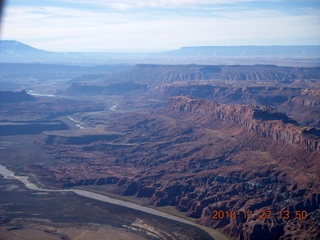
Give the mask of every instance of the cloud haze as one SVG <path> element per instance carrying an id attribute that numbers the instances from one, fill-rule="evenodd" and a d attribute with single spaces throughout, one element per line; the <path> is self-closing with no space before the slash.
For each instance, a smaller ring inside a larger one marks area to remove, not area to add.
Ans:
<path id="1" fill-rule="evenodd" d="M 118 51 L 139 50 L 146 51 L 151 50 L 176 49 L 184 46 L 251 45 L 313 45 L 320 44 L 320 1 L 316 0 L 306 1 L 286 1 L 276 0 L 272 1 L 204 0 L 139 0 L 135 1 L 123 0 L 116 1 L 112 0 L 93 0 L 89 1 L 81 0 L 22 1 L 17 0 L 7 2 L 2 23 L 1 38 L 17 40 L 39 48 L 55 51 Z"/>

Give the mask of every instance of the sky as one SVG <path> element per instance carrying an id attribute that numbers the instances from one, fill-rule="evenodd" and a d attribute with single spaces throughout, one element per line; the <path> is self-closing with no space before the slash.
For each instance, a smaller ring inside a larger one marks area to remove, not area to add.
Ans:
<path id="1" fill-rule="evenodd" d="M 34 0 L 30 1 L 22 0 L 6 0 L 2 16 L 0 38 L 4 40 L 16 40 L 40 49 L 51 51 L 97 52 L 106 51 L 157 51 L 177 49 L 188 46 L 225 46 L 258 45 L 262 46 L 277 45 L 320 45 L 320 0 L 169 0 Z"/>

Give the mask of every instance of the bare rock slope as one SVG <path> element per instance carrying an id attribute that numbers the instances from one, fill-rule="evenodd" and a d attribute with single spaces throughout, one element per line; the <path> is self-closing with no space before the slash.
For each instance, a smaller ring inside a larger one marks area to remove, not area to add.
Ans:
<path id="1" fill-rule="evenodd" d="M 200 223 L 216 228 L 220 228 L 225 234 L 243 239 L 255 239 L 262 231 L 267 239 L 279 239 L 297 235 L 310 238 L 318 235 L 319 229 L 320 175 L 319 133 L 317 129 L 309 128 L 301 128 L 285 115 L 266 107 L 250 106 L 230 106 L 215 103 L 205 99 L 196 99 L 185 97 L 173 97 L 165 108 L 159 110 L 122 113 L 115 113 L 105 116 L 103 126 L 107 129 L 111 129 L 120 133 L 117 138 L 95 141 L 80 145 L 72 142 L 66 145 L 59 141 L 53 146 L 40 137 L 39 143 L 58 159 L 63 159 L 64 165 L 51 166 L 29 165 L 25 169 L 34 173 L 44 182 L 52 186 L 63 187 L 101 185 L 112 185 L 112 192 L 123 195 L 149 198 L 151 204 L 158 206 L 170 205 L 192 217 L 197 218 Z M 214 211 L 233 211 L 237 212 L 237 218 L 223 217 L 213 219 Z M 307 213 L 306 219 L 298 219 L 297 211 Z M 280 211 L 290 211 L 289 217 L 280 216 Z M 265 210 L 270 211 L 270 215 L 261 216 Z"/>
<path id="2" fill-rule="evenodd" d="M 101 81 L 112 82 L 116 79 L 123 82 L 130 81 L 134 81 L 138 83 L 147 83 L 151 84 L 158 83 L 171 83 L 175 81 L 185 81 L 190 80 L 194 81 L 199 80 L 213 80 L 217 79 L 230 80 L 237 80 L 242 81 L 246 80 L 255 81 L 278 81 L 289 82 L 293 80 L 310 79 L 318 79 L 320 72 L 320 68 L 318 67 L 309 68 L 303 67 L 283 67 L 272 65 L 250 65 L 246 66 L 234 65 L 165 65 L 140 64 L 136 64 L 134 68 L 128 71 L 111 75 L 108 75 L 101 79 Z"/>
<path id="3" fill-rule="evenodd" d="M 208 100 L 191 99 L 186 97 L 177 97 L 172 99 L 168 106 L 170 108 L 177 111 L 184 111 L 205 116 L 208 115 L 214 120 L 230 122 L 246 125 L 249 131 L 254 131 L 263 137 L 269 137 L 282 142 L 290 144 L 293 144 L 311 151 L 320 152 L 320 142 L 319 133 L 314 128 L 310 129 L 304 129 L 300 128 L 294 124 L 295 122 L 282 113 L 277 112 L 267 107 L 262 107 L 256 106 L 252 107 L 248 106 L 230 106 L 222 104 L 214 103 Z"/>

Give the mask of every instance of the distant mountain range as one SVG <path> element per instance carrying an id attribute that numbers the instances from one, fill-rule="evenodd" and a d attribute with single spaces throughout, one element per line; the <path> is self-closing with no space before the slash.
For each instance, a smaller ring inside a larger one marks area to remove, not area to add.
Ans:
<path id="1" fill-rule="evenodd" d="M 165 54 L 182 57 L 199 56 L 225 57 L 320 57 L 320 46 L 205 46 L 203 47 L 183 47 L 177 50 L 170 51 Z"/>
<path id="2" fill-rule="evenodd" d="M 9 40 L 0 40 L 0 62 L 30 63 L 38 62 L 39 63 L 71 63 L 75 64 L 80 63 L 82 64 L 103 63 L 113 64 L 124 63 L 202 63 L 212 59 L 227 58 L 294 58 L 313 59 L 320 58 L 320 45 L 312 46 L 226 46 L 184 47 L 176 50 L 154 53 L 116 53 L 106 52 L 96 53 L 74 52 L 51 52 L 35 48 L 17 41 Z"/>
<path id="3" fill-rule="evenodd" d="M 17 41 L 6 40 L 2 40 L 0 43 L 0 62 L 5 63 L 35 63 L 33 62 L 42 63 L 58 63 L 71 62 L 83 55 L 80 53 L 65 53 L 51 52 L 35 48 Z"/>

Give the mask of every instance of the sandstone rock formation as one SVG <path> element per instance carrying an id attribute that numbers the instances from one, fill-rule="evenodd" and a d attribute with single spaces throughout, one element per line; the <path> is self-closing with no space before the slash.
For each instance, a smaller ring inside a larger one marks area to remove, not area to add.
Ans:
<path id="1" fill-rule="evenodd" d="M 0 103 L 20 102 L 27 101 L 33 101 L 36 99 L 27 93 L 25 90 L 23 90 L 19 92 L 4 91 L 0 91 Z"/>
<path id="2" fill-rule="evenodd" d="M 181 97 L 173 97 L 164 109 L 110 114 L 104 116 L 104 128 L 123 133 L 116 138 L 95 141 L 85 144 L 66 144 L 62 141 L 56 141 L 54 145 L 49 144 L 41 137 L 38 142 L 57 159 L 63 159 L 65 164 L 47 167 L 38 165 L 28 165 L 24 170 L 35 173 L 42 182 L 51 186 L 66 187 L 98 185 L 111 185 L 112 192 L 126 196 L 147 197 L 154 206 L 163 206 L 170 205 L 192 217 L 197 218 L 200 223 L 215 228 L 220 228 L 223 233 L 241 239 L 255 239 L 261 232 L 271 239 L 280 239 L 299 232 L 307 238 L 313 237 L 318 230 L 320 193 L 319 176 L 319 131 L 314 128 L 302 128 L 284 114 L 267 107 L 218 104 L 205 99 Z M 224 217 L 220 219 L 212 219 L 214 211 L 233 211 L 239 213 L 235 219 Z M 296 219 L 296 211 L 306 211 L 308 219 Z M 290 218 L 279 217 L 280 211 L 291 211 Z M 261 212 L 271 210 L 270 217 L 261 217 Z M 242 215 L 245 210 L 247 216 Z"/>
<path id="3" fill-rule="evenodd" d="M 154 94 L 170 96 L 178 96 L 180 95 L 199 98 L 206 98 L 218 103 L 237 105 L 241 104 L 250 105 L 259 105 L 270 106 L 274 108 L 278 111 L 283 112 L 295 120 L 302 126 L 320 127 L 320 111 L 319 109 L 320 95 L 319 91 L 295 86 L 288 87 L 278 86 L 242 86 L 234 82 L 222 85 L 211 81 L 208 82 L 200 83 L 184 83 L 162 84 L 155 90 Z"/>
<path id="4" fill-rule="evenodd" d="M 217 79 L 230 80 L 237 80 L 242 81 L 246 80 L 255 81 L 272 81 L 291 82 L 292 80 L 311 79 L 315 79 L 319 78 L 320 68 L 315 67 L 311 68 L 285 67 L 281 67 L 273 65 L 250 65 L 246 66 L 234 65 L 227 66 L 227 65 L 166 65 L 139 64 L 132 69 L 126 72 L 106 76 L 99 79 L 109 83 L 117 79 L 118 82 L 135 81 L 139 83 L 147 83 L 151 84 L 158 83 L 171 83 L 177 81 L 184 81 L 213 80 Z"/>
<path id="5" fill-rule="evenodd" d="M 292 144 L 302 147 L 310 151 L 320 152 L 320 140 L 319 135 L 313 134 L 313 132 L 306 129 L 302 129 L 295 125 L 295 121 L 288 118 L 285 114 L 276 112 L 270 108 L 256 106 L 252 107 L 246 106 L 226 106 L 228 105 L 214 103 L 208 100 L 192 99 L 185 97 L 175 97 L 169 102 L 168 107 L 176 111 L 183 111 L 190 112 L 194 114 L 205 115 L 209 115 L 212 119 L 246 125 L 249 131 L 254 131 L 263 137 L 270 137 L 274 139 L 285 143 Z"/>

